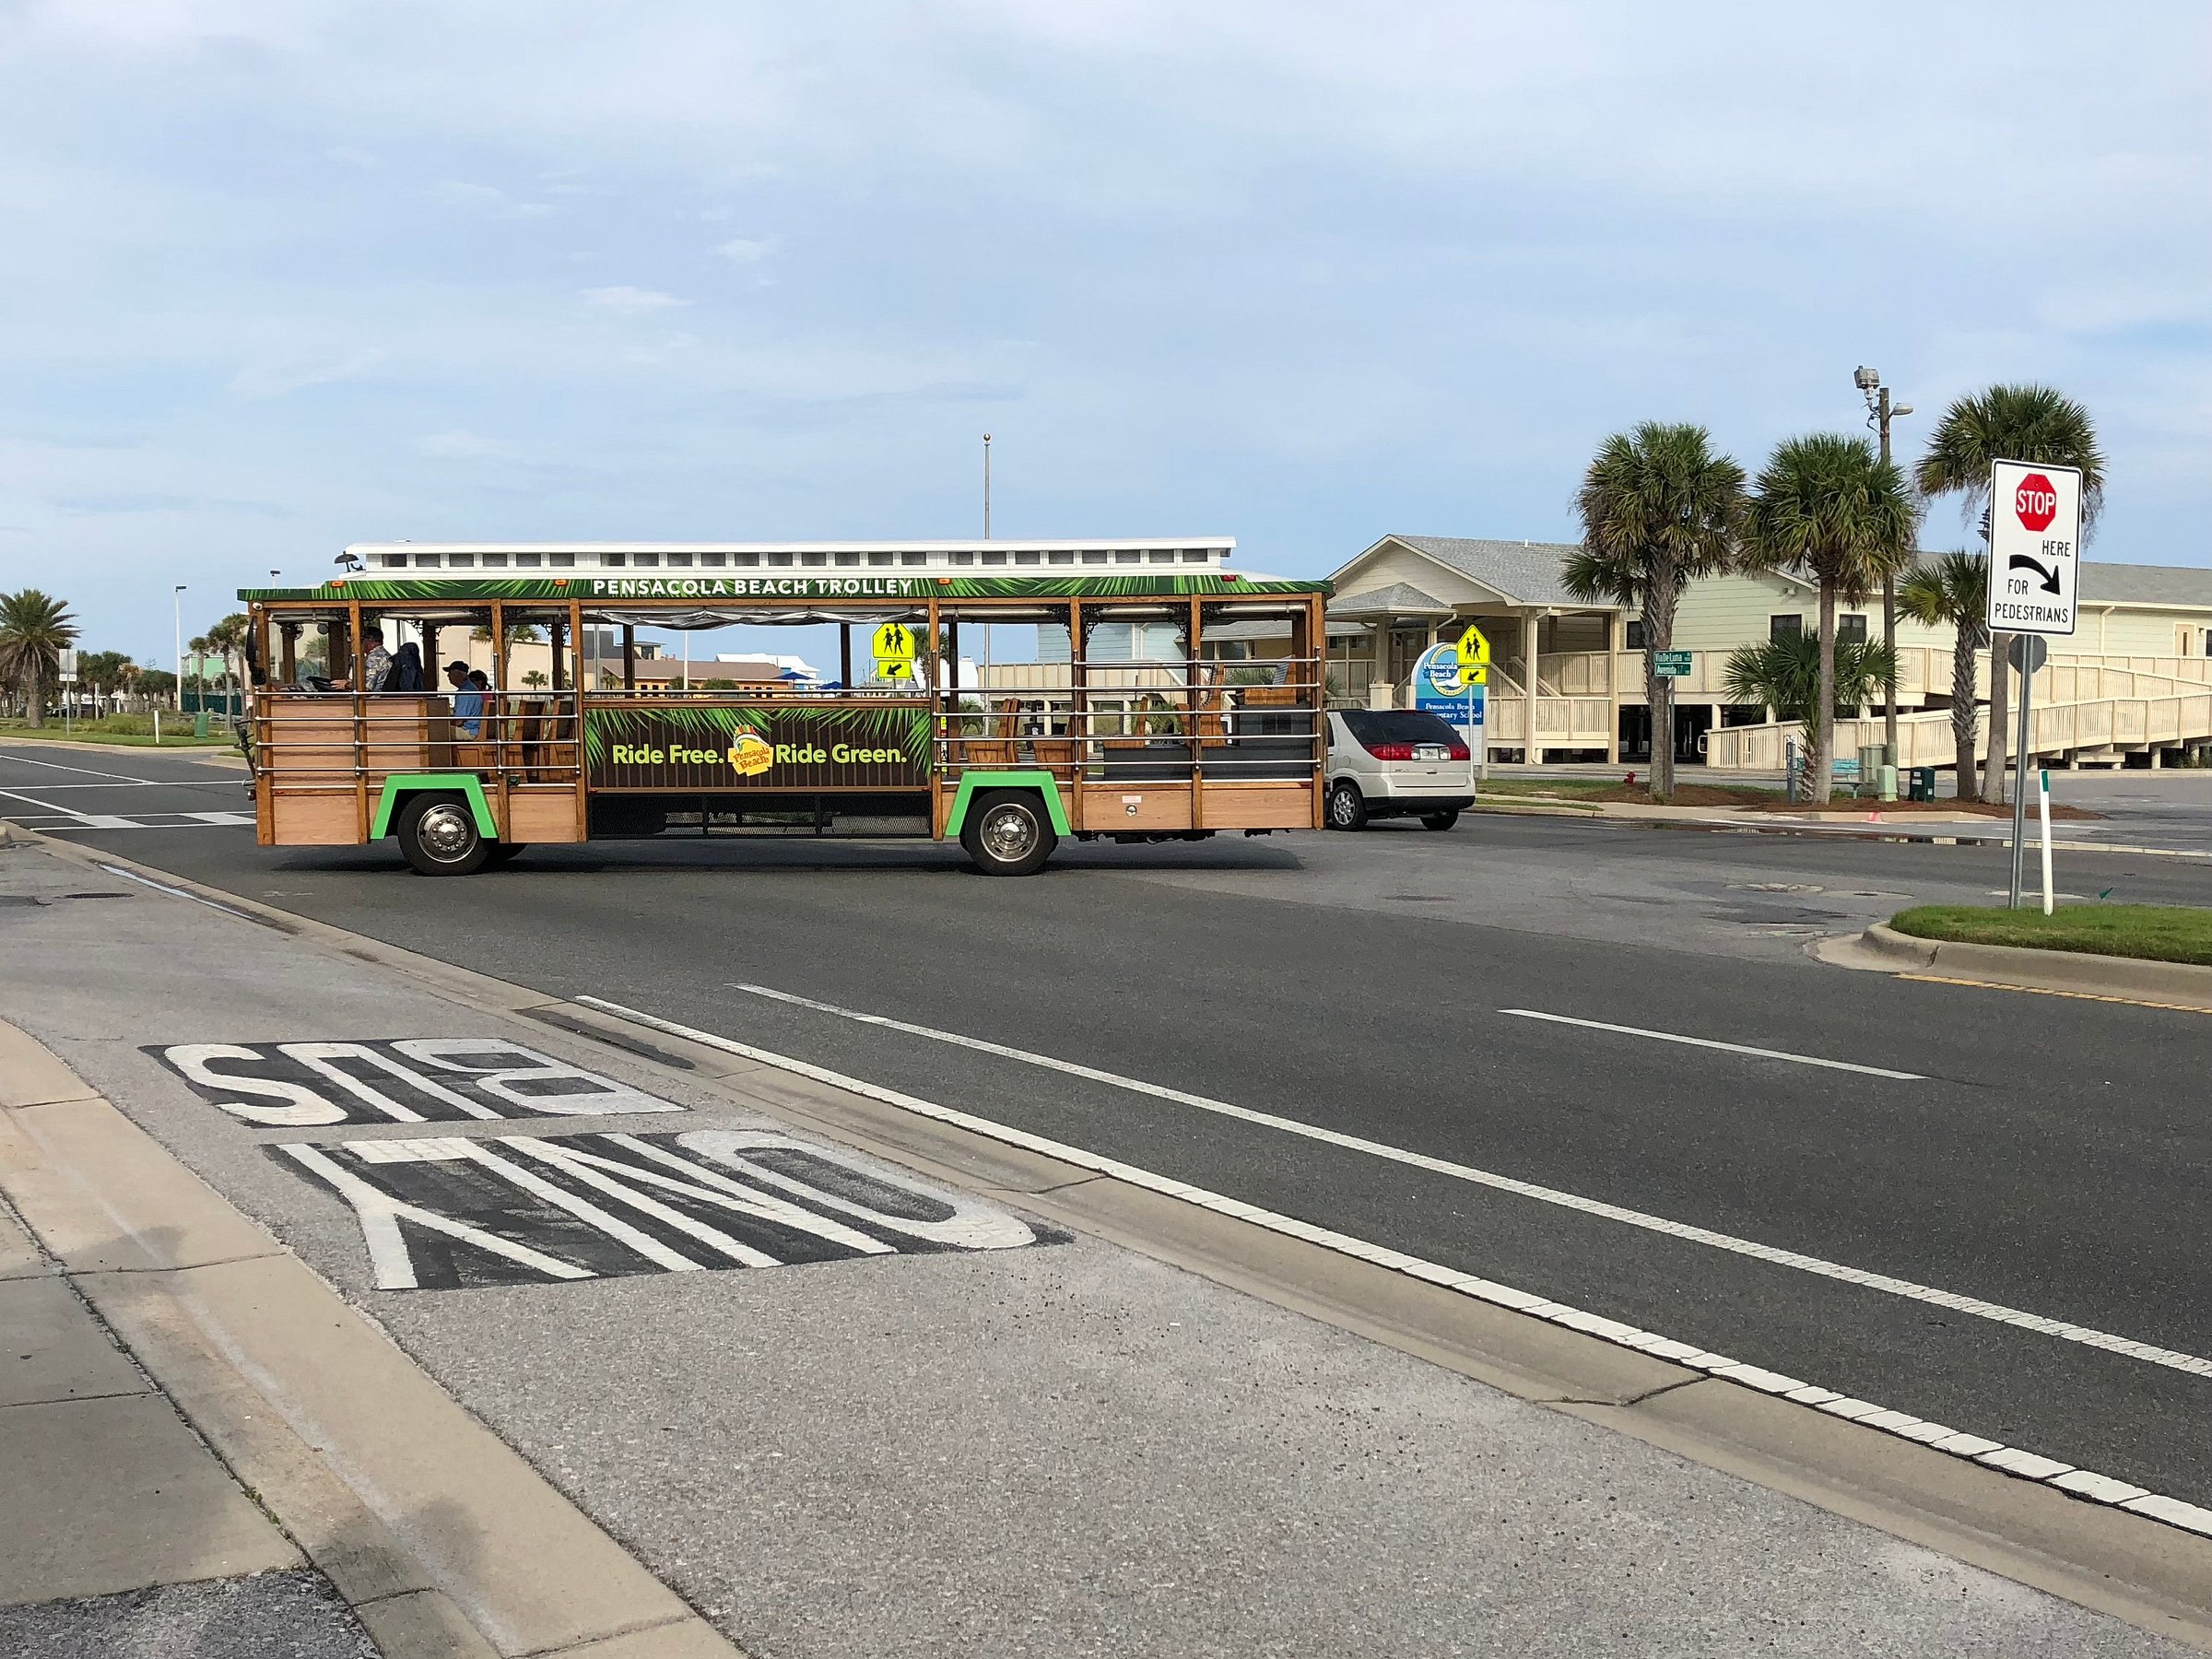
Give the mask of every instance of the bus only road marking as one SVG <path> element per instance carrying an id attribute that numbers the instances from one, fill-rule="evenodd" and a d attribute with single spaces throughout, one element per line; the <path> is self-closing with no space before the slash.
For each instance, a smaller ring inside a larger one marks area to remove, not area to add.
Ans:
<path id="1" fill-rule="evenodd" d="M 1697 1037 L 1522 1008 L 1502 1008 L 1500 1014 L 1693 1046 L 1754 1057 L 1899 1080 L 1927 1080 L 1924 1075 Z"/>

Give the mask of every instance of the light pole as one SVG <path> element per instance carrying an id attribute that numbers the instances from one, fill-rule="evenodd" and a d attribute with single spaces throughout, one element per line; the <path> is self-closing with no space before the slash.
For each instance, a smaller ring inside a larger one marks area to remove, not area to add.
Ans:
<path id="1" fill-rule="evenodd" d="M 982 435 L 983 457 L 983 524 L 982 535 L 984 539 L 991 539 L 991 453 L 992 434 L 987 432 Z"/>
<path id="2" fill-rule="evenodd" d="M 1889 661 L 1885 681 L 1885 765 L 1895 769 L 1899 756 L 1896 663 L 1896 582 L 1894 573 L 1885 572 L 1882 587 L 1883 640 Z M 1878 429 L 1879 457 L 1886 465 L 1891 459 L 1891 420 L 1913 413 L 1911 404 L 1893 405 L 1891 391 L 1882 383 L 1878 371 L 1861 366 L 1854 371 L 1854 385 L 1863 393 L 1868 408 L 1868 425 Z"/>
<path id="3" fill-rule="evenodd" d="M 182 594 L 187 590 L 186 584 L 175 584 L 172 595 L 176 677 L 174 691 L 177 712 L 182 715 L 182 699 L 184 677 L 181 613 Z"/>

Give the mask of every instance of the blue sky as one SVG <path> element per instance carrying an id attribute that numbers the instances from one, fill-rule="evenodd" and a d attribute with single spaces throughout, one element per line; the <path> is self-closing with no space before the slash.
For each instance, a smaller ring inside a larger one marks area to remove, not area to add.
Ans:
<path id="1" fill-rule="evenodd" d="M 930 6 L 497 0 L 0 0 L 0 588 L 35 582 L 68 596 L 98 645 L 167 661 L 171 583 L 191 583 L 190 629 L 273 568 L 318 580 L 345 542 L 383 538 L 938 536 L 979 527 L 979 434 L 994 432 L 996 527 L 1028 535 L 1236 534 L 1248 569 L 1318 575 L 1387 531 L 1567 539 L 1576 473 L 1606 432 L 1646 416 L 1699 419 L 1751 465 L 1780 435 L 1860 423 L 1851 370 L 1871 362 L 1922 412 L 1899 428 L 1906 456 L 1947 397 L 1999 378 L 2049 379 L 2091 405 L 2111 451 L 2110 504 L 2092 558 L 2212 564 L 2212 9 L 2194 4 L 1941 6 L 1367 5 L 943 0 Z M 1964 531 L 1942 510 L 1923 544 L 1956 545 Z"/>

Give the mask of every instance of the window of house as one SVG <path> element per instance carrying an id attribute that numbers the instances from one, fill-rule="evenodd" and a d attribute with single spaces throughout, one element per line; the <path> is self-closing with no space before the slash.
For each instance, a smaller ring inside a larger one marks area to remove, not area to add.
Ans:
<path id="1" fill-rule="evenodd" d="M 1641 619 L 1629 619 L 1626 624 L 1625 650 L 1641 651 L 1647 645 L 1644 625 Z"/>
<path id="2" fill-rule="evenodd" d="M 1838 643 L 1850 643 L 1864 644 L 1867 638 L 1867 617 L 1864 614 L 1845 614 L 1838 617 L 1837 636 Z"/>
<path id="3" fill-rule="evenodd" d="M 1805 632 L 1804 618 L 1800 616 L 1793 614 L 1770 616 L 1770 639 L 1775 641 L 1799 637 Z"/>

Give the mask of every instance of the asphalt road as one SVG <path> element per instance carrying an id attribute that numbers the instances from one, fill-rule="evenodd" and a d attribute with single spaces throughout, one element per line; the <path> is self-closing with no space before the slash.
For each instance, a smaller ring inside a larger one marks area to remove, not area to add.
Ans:
<path id="1" fill-rule="evenodd" d="M 592 994 L 935 1100 L 1843 1391 L 2201 1503 L 2212 1503 L 2211 1377 L 1781 1264 L 1559 1201 L 1593 1201 L 2196 1356 L 2212 1356 L 2212 1208 L 2201 1177 L 2212 1148 L 2201 1105 L 2212 1025 L 2196 1014 L 1845 972 L 1808 960 L 1803 947 L 1919 900 L 1984 900 L 2005 881 L 2001 849 L 1637 829 L 1562 819 L 1472 818 L 1446 836 L 1413 828 L 1150 848 L 1071 848 L 1039 879 L 996 882 L 969 875 L 958 852 L 925 844 L 666 841 L 535 850 L 510 868 L 462 882 L 414 878 L 389 850 L 256 849 L 241 828 L 63 830 L 69 837 L 559 994 Z M 1050 1067 L 766 995 L 765 990 L 977 1039 L 1554 1189 L 1550 1201 Z M 2062 857 L 2062 888 L 2152 901 L 2212 903 L 2212 864 L 2128 853 Z M 1914 1075 L 1901 1078 L 1656 1039 L 1653 1032 Z M 210 769 L 168 757 L 129 756 L 111 770 L 190 779 Z M 175 782 L 146 796 L 159 807 L 227 786 Z"/>

